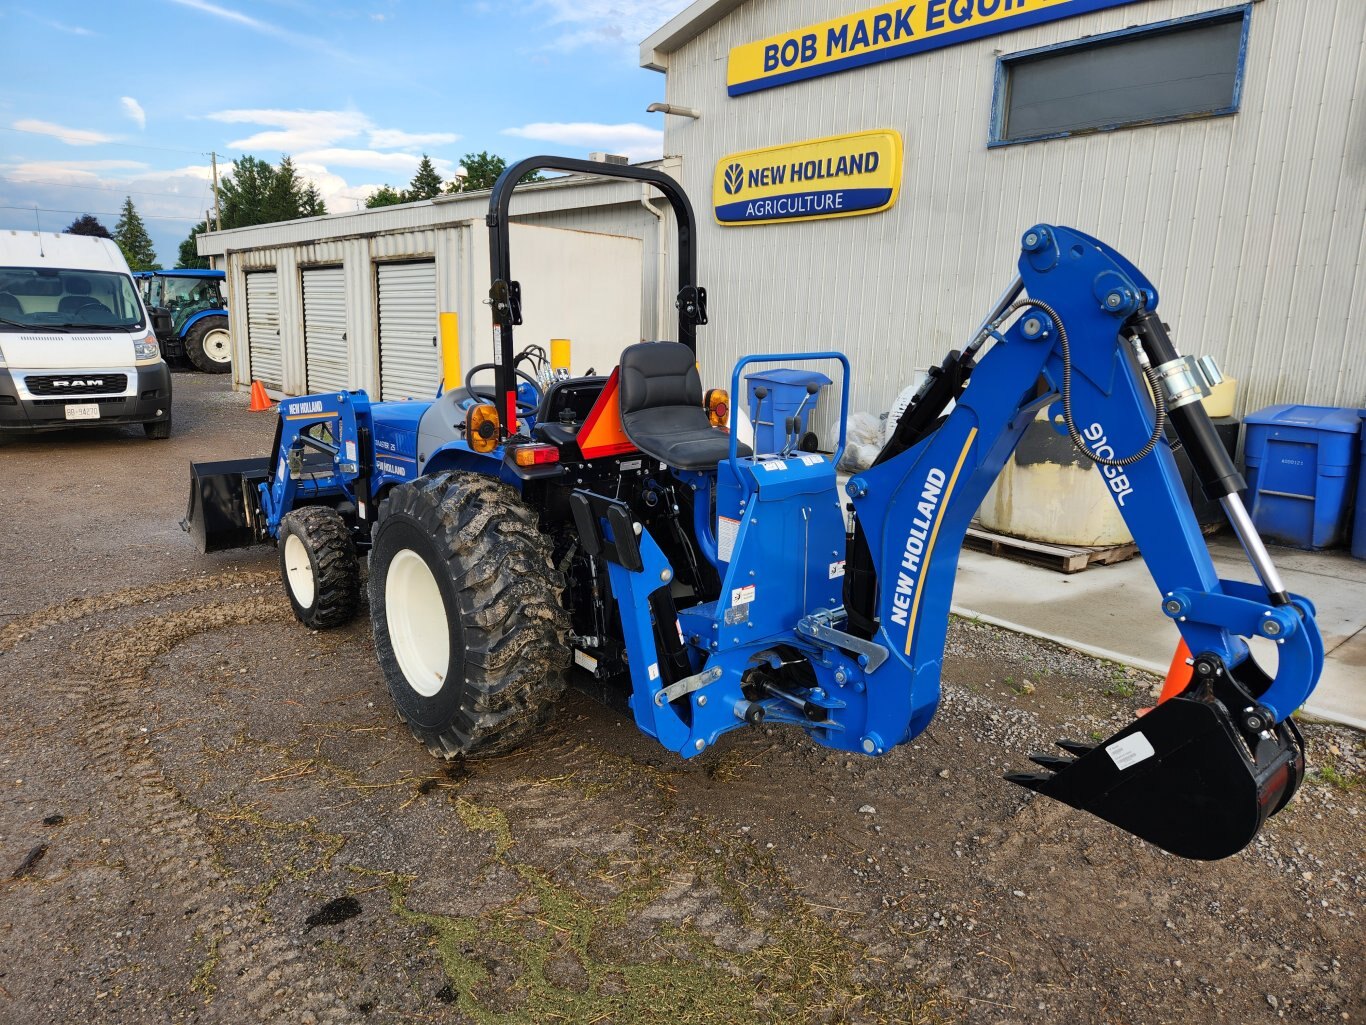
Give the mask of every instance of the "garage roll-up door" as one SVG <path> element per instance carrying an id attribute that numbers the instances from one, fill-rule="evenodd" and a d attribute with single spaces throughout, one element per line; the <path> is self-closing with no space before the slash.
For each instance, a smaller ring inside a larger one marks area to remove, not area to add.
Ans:
<path id="1" fill-rule="evenodd" d="M 283 388 L 279 309 L 278 278 L 276 271 L 248 273 L 246 278 L 247 321 L 250 373 L 251 379 L 277 391 Z"/>
<path id="2" fill-rule="evenodd" d="M 430 399 L 435 397 L 439 383 L 439 351 L 434 340 L 438 333 L 436 301 L 436 274 L 434 261 L 378 265 L 378 308 L 381 398 L 386 401 L 409 398 Z"/>
<path id="3" fill-rule="evenodd" d="M 307 390 L 312 393 L 346 390 L 349 378 L 346 336 L 346 298 L 343 267 L 305 269 L 302 273 L 306 375 Z"/>

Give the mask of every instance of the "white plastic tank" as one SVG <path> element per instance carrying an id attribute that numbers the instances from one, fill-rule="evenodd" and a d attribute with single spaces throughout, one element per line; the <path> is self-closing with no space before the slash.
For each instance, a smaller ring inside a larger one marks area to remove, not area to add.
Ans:
<path id="1" fill-rule="evenodd" d="M 1078 546 L 1114 546 L 1133 540 L 1102 476 L 1091 462 L 1074 449 L 1069 438 L 1058 434 L 1048 421 L 1046 406 L 1025 431 L 1016 450 L 978 509 L 978 521 L 986 530 L 1037 541 Z"/>

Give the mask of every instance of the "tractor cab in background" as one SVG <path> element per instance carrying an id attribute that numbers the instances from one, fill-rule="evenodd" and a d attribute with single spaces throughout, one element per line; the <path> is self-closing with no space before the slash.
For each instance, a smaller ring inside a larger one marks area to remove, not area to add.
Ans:
<path id="1" fill-rule="evenodd" d="M 209 373 L 225 373 L 231 370 L 231 350 L 224 271 L 207 269 L 174 269 L 139 272 L 135 274 L 165 359 Z"/>

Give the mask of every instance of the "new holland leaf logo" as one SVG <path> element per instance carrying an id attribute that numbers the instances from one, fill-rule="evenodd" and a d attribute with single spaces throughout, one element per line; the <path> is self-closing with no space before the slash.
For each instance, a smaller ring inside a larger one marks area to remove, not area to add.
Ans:
<path id="1" fill-rule="evenodd" d="M 726 170 L 724 180 L 724 188 L 727 194 L 734 195 L 742 190 L 744 182 L 744 168 L 738 163 L 731 163 Z"/>

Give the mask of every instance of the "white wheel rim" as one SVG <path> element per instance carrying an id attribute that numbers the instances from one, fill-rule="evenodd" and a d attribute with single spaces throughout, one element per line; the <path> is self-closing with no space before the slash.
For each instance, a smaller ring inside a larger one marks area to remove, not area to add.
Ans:
<path id="1" fill-rule="evenodd" d="M 231 361 L 230 337 L 228 331 L 221 329 L 214 329 L 205 334 L 203 341 L 203 350 L 206 357 L 216 363 L 227 363 Z"/>
<path id="2" fill-rule="evenodd" d="M 403 549 L 396 553 L 389 565 L 385 581 L 386 624 L 397 662 L 409 686 L 422 697 L 432 698 L 443 688 L 450 657 L 449 627 L 440 589 L 426 561 L 413 550 Z"/>
<path id="3" fill-rule="evenodd" d="M 284 556 L 287 583 L 296 601 L 302 609 L 312 608 L 316 594 L 316 584 L 308 551 L 299 536 L 291 533 L 285 539 Z"/>

